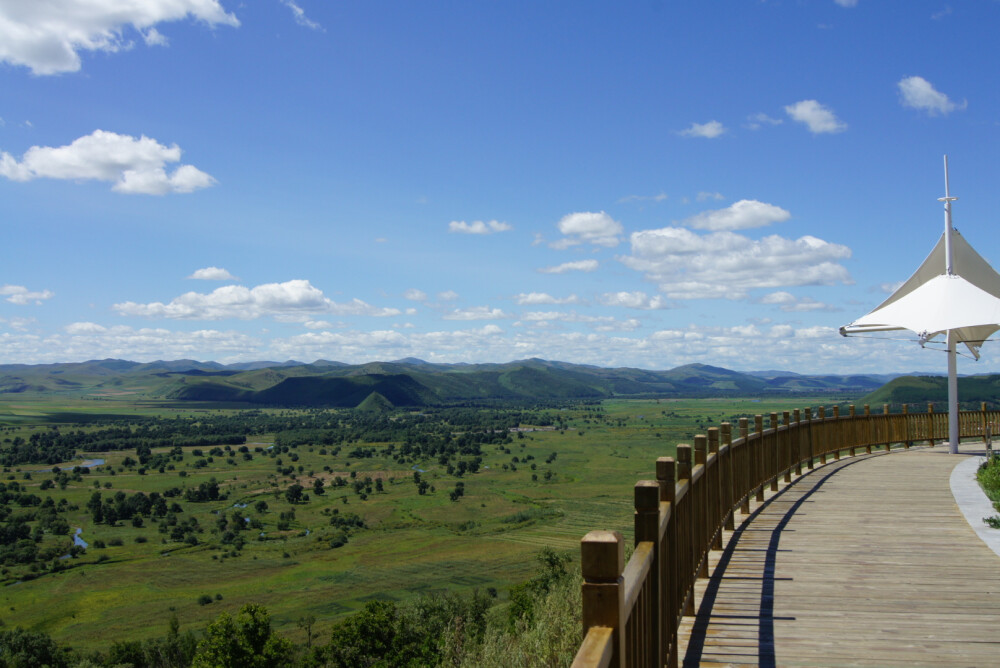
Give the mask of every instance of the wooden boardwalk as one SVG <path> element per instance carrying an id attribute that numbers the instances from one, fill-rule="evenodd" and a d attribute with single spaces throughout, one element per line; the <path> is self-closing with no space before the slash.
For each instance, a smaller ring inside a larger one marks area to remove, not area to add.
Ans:
<path id="1" fill-rule="evenodd" d="M 697 583 L 696 615 L 685 617 L 680 629 L 679 648 L 682 665 L 843 666 L 1000 666 L 1000 558 L 981 541 L 959 511 L 949 487 L 949 476 L 960 459 L 940 447 L 840 459 L 816 468 L 757 505 L 730 535 L 726 550 L 712 553 L 712 576 Z"/>

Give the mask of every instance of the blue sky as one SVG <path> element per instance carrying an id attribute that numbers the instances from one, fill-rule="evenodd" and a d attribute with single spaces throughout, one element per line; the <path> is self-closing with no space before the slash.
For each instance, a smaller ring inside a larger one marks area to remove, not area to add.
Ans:
<path id="1" fill-rule="evenodd" d="M 943 371 L 946 357 L 909 341 L 842 339 L 836 330 L 874 307 L 919 265 L 942 233 L 943 155 L 949 154 L 955 225 L 988 261 L 998 266 L 996 223 L 1000 105 L 994 32 L 1000 21 L 1000 3 L 846 0 L 739 2 L 334 2 L 326 0 L 136 0 L 123 9 L 113 0 L 0 1 L 0 363 L 39 363 L 111 357 L 138 359 L 385 361 L 410 356 L 438 362 L 500 362 L 532 357 L 600 365 L 663 369 L 696 361 L 736 369 L 784 369 L 808 373 Z M 961 374 L 1000 369 L 1000 355 L 986 344 L 981 363 L 960 362 Z"/>

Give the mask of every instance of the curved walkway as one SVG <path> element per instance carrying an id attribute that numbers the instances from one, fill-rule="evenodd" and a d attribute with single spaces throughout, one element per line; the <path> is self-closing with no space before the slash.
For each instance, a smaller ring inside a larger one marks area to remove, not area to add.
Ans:
<path id="1" fill-rule="evenodd" d="M 953 469 L 968 457 L 956 457 L 940 447 L 844 458 L 816 468 L 769 496 L 731 534 L 725 551 L 713 554 L 712 577 L 699 582 L 697 615 L 683 619 L 678 649 L 684 665 L 843 666 L 992 666 L 1000 663 L 1000 560 L 964 518 L 949 485 Z M 963 444 L 962 454 L 982 454 L 982 444 Z"/>

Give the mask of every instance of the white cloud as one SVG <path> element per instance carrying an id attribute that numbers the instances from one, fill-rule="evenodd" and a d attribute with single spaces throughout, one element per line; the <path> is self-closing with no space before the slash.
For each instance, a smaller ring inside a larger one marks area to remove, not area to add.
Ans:
<path id="1" fill-rule="evenodd" d="M 575 312 L 544 311 L 524 312 L 522 319 L 537 327 L 548 327 L 553 322 L 576 323 L 585 324 L 595 331 L 603 332 L 612 331 L 634 331 L 642 325 L 638 319 L 631 318 L 623 321 L 610 316 L 591 316 L 579 314 Z"/>
<path id="2" fill-rule="evenodd" d="M 182 150 L 175 144 L 169 147 L 144 136 L 138 139 L 131 136 L 98 130 L 91 134 L 77 139 L 68 145 L 59 147 L 30 147 L 19 162 L 7 152 L 0 152 L 0 176 L 16 181 L 26 181 L 37 178 L 77 180 L 96 180 L 113 182 L 113 191 L 130 194 L 148 194 L 187 193 L 214 185 L 217 181 L 211 176 L 190 165 L 180 165 L 169 176 L 165 168 L 166 164 L 179 162 Z"/>
<path id="3" fill-rule="evenodd" d="M 781 310 L 787 312 L 801 312 L 832 311 L 839 310 L 834 307 L 826 303 L 820 302 L 808 297 L 798 298 L 791 294 L 785 291 L 778 291 L 764 296 L 758 301 L 762 304 L 770 304 L 780 306 Z"/>
<path id="4" fill-rule="evenodd" d="M 187 279 L 226 281 L 233 281 L 238 279 L 225 269 L 212 266 L 196 270 Z"/>
<path id="5" fill-rule="evenodd" d="M 890 294 L 896 291 L 900 287 L 902 286 L 905 281 L 899 281 L 895 282 L 887 282 L 879 284 L 877 290 L 886 294 Z"/>
<path id="6" fill-rule="evenodd" d="M 771 125 L 771 126 L 783 124 L 784 120 L 773 118 L 762 112 L 749 116 L 747 119 L 746 127 L 751 130 L 758 130 L 765 125 Z"/>
<path id="7" fill-rule="evenodd" d="M 700 235 L 683 228 L 667 227 L 659 229 L 642 231 L 631 234 L 632 255 L 618 258 L 625 265 L 644 274 L 646 279 L 658 284 L 661 291 L 670 299 L 718 298 L 744 299 L 750 289 L 810 285 L 828 285 L 851 282 L 849 274 L 839 262 L 850 257 L 850 248 L 809 236 L 793 240 L 774 235 L 756 241 L 728 231 Z"/>
<path id="8" fill-rule="evenodd" d="M 289 8 L 292 12 L 296 22 L 299 25 L 313 30 L 324 31 L 323 27 L 318 23 L 308 18 L 305 14 L 304 10 L 293 0 L 280 0 L 280 2 Z"/>
<path id="9" fill-rule="evenodd" d="M 486 306 L 479 306 L 462 309 L 456 309 L 449 313 L 444 315 L 442 319 L 449 320 L 488 320 L 509 318 L 509 316 L 500 309 Z"/>
<path id="10" fill-rule="evenodd" d="M 120 315 L 179 319 L 213 320 L 233 318 L 248 320 L 270 315 L 300 317 L 313 313 L 328 313 L 344 316 L 395 316 L 400 314 L 399 309 L 374 307 L 358 299 L 343 303 L 338 303 L 328 299 L 307 280 L 298 279 L 279 283 L 262 284 L 251 289 L 237 285 L 223 286 L 207 294 L 188 292 L 167 303 L 157 302 L 145 304 L 131 302 L 117 303 L 113 307 Z"/>
<path id="11" fill-rule="evenodd" d="M 577 212 L 566 215 L 556 225 L 565 238 L 551 244 L 550 247 L 561 249 L 585 243 L 605 247 L 616 247 L 620 242 L 619 235 L 623 233 L 623 226 L 602 210 L 601 212 Z"/>
<path id="12" fill-rule="evenodd" d="M 438 299 L 442 301 L 453 301 L 458 300 L 459 296 L 457 292 L 450 290 L 438 293 Z"/>
<path id="13" fill-rule="evenodd" d="M 741 200 L 724 209 L 705 211 L 685 220 L 682 224 L 689 227 L 714 231 L 749 229 L 767 226 L 773 223 L 786 221 L 790 216 L 789 212 L 777 206 L 755 200 Z"/>
<path id="14" fill-rule="evenodd" d="M 126 28 L 132 27 L 149 44 L 163 45 L 166 40 L 155 28 L 157 24 L 191 18 L 199 20 L 210 26 L 225 25 L 236 27 L 240 24 L 235 15 L 226 12 L 218 0 L 133 0 L 125 3 L 120 0 L 7 0 L 0 3 L 0 61 L 29 67 L 35 75 L 47 75 L 80 70 L 80 51 L 118 52 L 130 49 L 133 43 L 126 35 Z"/>
<path id="15" fill-rule="evenodd" d="M 537 270 L 542 273 L 556 274 L 560 274 L 572 271 L 576 271 L 591 272 L 597 269 L 599 265 L 598 261 L 593 259 L 574 261 L 568 262 L 558 265 Z"/>
<path id="16" fill-rule="evenodd" d="M 696 196 L 696 201 L 701 202 L 709 200 L 721 200 L 725 198 L 721 193 L 717 192 L 700 191 Z"/>
<path id="17" fill-rule="evenodd" d="M 15 317 L 13 318 L 0 318 L 0 323 L 4 323 L 11 329 L 22 332 L 27 330 L 38 321 L 34 318 Z"/>
<path id="18" fill-rule="evenodd" d="M 485 235 L 512 230 L 512 226 L 504 222 L 500 222 L 495 220 L 485 221 L 476 220 L 469 224 L 464 221 L 453 221 L 449 223 L 449 232 L 454 233 Z"/>
<path id="19" fill-rule="evenodd" d="M 405 299 L 413 301 L 423 302 L 427 300 L 427 294 L 419 289 L 407 289 L 403 295 Z"/>
<path id="20" fill-rule="evenodd" d="M 574 293 L 565 298 L 557 298 L 545 293 L 532 292 L 530 293 L 522 293 L 516 296 L 516 302 L 520 305 L 542 305 L 549 304 L 553 305 L 566 304 L 574 304 L 579 303 L 579 299 Z"/>
<path id="21" fill-rule="evenodd" d="M 793 120 L 805 124 L 812 133 L 816 134 L 841 132 L 847 129 L 847 124 L 839 120 L 832 110 L 815 100 L 803 100 L 791 105 L 785 106 L 784 110 Z"/>
<path id="22" fill-rule="evenodd" d="M 960 105 L 951 101 L 948 96 L 934 89 L 931 83 L 919 76 L 911 76 L 902 78 L 897 84 L 903 106 L 925 111 L 932 116 L 939 115 L 945 115 L 957 109 L 961 110 L 967 108 L 967 102 L 963 101 Z"/>
<path id="23" fill-rule="evenodd" d="M 691 127 L 679 132 L 680 136 L 703 138 L 717 138 L 723 134 L 728 130 L 720 122 L 713 120 L 703 124 L 692 123 Z"/>
<path id="24" fill-rule="evenodd" d="M 646 310 L 656 310 L 670 308 L 667 302 L 662 296 L 650 296 L 641 291 L 622 291 L 602 294 L 599 299 L 600 303 L 606 306 L 614 306 Z"/>
<path id="25" fill-rule="evenodd" d="M 168 46 L 170 41 L 155 28 L 151 27 L 143 33 L 144 40 L 147 46 Z"/>
<path id="26" fill-rule="evenodd" d="M 650 201 L 659 203 L 668 199 L 668 195 L 662 191 L 656 195 L 647 196 L 635 195 L 630 195 L 623 197 L 618 200 L 619 203 Z"/>
<path id="27" fill-rule="evenodd" d="M 857 6 L 859 0 L 834 0 L 835 3 L 841 7 L 850 8 Z"/>
<path id="28" fill-rule="evenodd" d="M 18 305 L 27 305 L 32 302 L 39 306 L 43 301 L 53 297 L 54 293 L 50 290 L 32 291 L 23 286 L 5 284 L 0 287 L 0 296 L 5 296 L 7 302 Z"/>

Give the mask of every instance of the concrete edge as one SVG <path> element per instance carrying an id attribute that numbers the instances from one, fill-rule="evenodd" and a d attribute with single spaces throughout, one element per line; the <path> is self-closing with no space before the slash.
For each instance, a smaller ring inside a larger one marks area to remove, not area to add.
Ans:
<path id="1" fill-rule="evenodd" d="M 992 529 L 982 519 L 999 514 L 981 488 L 976 479 L 978 466 L 986 460 L 984 456 L 969 456 L 963 458 L 953 469 L 950 478 L 950 487 L 956 502 L 967 522 L 985 544 L 1000 557 L 1000 529 Z"/>

